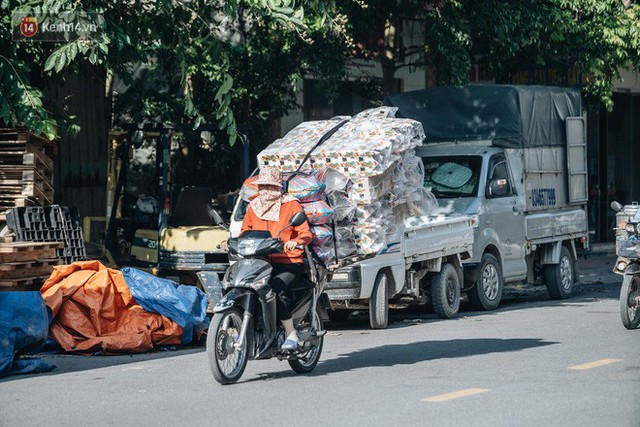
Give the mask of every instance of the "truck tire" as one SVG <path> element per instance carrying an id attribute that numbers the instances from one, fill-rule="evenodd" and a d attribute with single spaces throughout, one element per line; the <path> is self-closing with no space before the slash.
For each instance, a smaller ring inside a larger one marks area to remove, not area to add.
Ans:
<path id="1" fill-rule="evenodd" d="M 373 329 L 385 329 L 388 325 L 388 313 L 389 309 L 388 300 L 388 279 L 386 273 L 380 271 L 375 278 L 372 294 L 369 300 L 369 315 L 370 327 Z"/>
<path id="2" fill-rule="evenodd" d="M 494 255 L 486 252 L 482 257 L 477 276 L 476 282 L 472 288 L 467 292 L 468 299 L 474 309 L 479 310 L 494 310 L 499 306 L 502 296 L 504 285 L 500 264 Z"/>
<path id="3" fill-rule="evenodd" d="M 544 272 L 546 287 L 552 299 L 565 299 L 569 298 L 572 292 L 575 278 L 575 268 L 571 253 L 567 247 L 563 245 L 561 249 L 559 263 L 544 266 Z"/>
<path id="4" fill-rule="evenodd" d="M 442 319 L 451 319 L 457 314 L 460 306 L 460 296 L 461 290 L 459 276 L 455 268 L 450 264 L 444 264 L 439 272 L 432 277 L 431 284 L 431 300 L 433 308 L 437 315 Z"/>

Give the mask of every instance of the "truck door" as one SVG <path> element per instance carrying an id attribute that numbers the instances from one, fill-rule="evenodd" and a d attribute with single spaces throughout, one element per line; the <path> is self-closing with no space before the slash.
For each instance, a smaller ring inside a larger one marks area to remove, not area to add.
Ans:
<path id="1" fill-rule="evenodd" d="M 501 153 L 490 157 L 485 193 L 485 223 L 483 227 L 495 230 L 501 247 L 503 274 L 504 279 L 524 278 L 526 274 L 524 222 L 523 207 L 516 194 L 512 179 L 505 156 Z"/>

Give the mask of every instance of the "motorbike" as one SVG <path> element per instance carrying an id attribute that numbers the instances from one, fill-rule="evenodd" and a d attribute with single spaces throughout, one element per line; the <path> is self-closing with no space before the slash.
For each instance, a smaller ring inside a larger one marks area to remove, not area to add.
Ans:
<path id="1" fill-rule="evenodd" d="M 288 290 L 293 321 L 299 337 L 298 349 L 284 352 L 281 347 L 285 339 L 284 329 L 276 317 L 276 295 L 269 285 L 273 267 L 264 259 L 269 255 L 284 252 L 280 234 L 289 227 L 299 226 L 307 220 L 304 212 L 297 212 L 289 221 L 288 225 L 274 239 L 268 231 L 247 230 L 237 238 L 229 238 L 228 243 L 229 253 L 239 259 L 227 269 L 222 281 L 222 297 L 215 307 L 208 334 L 206 348 L 213 377 L 222 385 L 236 383 L 242 375 L 249 359 L 267 359 L 275 357 L 281 360 L 287 360 L 291 368 L 297 373 L 309 373 L 316 367 L 321 355 L 324 337 L 323 320 L 327 319 L 328 297 L 323 292 L 329 272 L 314 259 L 309 249 L 305 247 L 305 272 L 299 281 Z"/>
<path id="2" fill-rule="evenodd" d="M 620 312 L 623 325 L 628 329 L 637 329 L 640 325 L 640 205 L 636 202 L 630 205 L 623 206 L 617 202 L 612 202 L 611 207 L 616 213 L 616 250 L 617 260 L 613 272 L 624 276 L 620 291 Z"/>

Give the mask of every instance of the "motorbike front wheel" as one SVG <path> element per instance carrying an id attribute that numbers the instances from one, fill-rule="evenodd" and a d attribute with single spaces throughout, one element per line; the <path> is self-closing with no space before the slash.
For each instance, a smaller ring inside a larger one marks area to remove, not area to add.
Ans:
<path id="1" fill-rule="evenodd" d="M 206 349 L 212 373 L 217 382 L 224 385 L 235 383 L 242 375 L 245 369 L 247 362 L 247 339 L 245 338 L 241 346 L 236 345 L 242 324 L 242 315 L 239 309 L 233 308 L 220 313 L 214 314 L 210 324 L 208 332 Z"/>
<path id="2" fill-rule="evenodd" d="M 640 325 L 640 304 L 638 304 L 640 293 L 640 277 L 637 275 L 625 275 L 622 284 L 620 292 L 620 312 L 623 325 L 628 329 L 637 329 Z"/>
<path id="3" fill-rule="evenodd" d="M 290 367 L 297 373 L 309 373 L 315 368 L 320 358 L 322 352 L 324 336 L 318 338 L 318 345 L 313 345 L 307 352 L 303 354 L 297 359 L 292 359 L 288 360 Z M 315 313 L 317 325 L 321 331 L 323 328 L 322 319 Z M 311 322 L 306 325 L 301 325 L 303 329 L 304 327 L 311 328 Z"/>

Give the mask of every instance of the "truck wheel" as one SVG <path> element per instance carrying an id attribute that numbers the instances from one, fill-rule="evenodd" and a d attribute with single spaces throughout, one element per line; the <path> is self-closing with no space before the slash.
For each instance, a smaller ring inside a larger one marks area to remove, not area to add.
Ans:
<path id="1" fill-rule="evenodd" d="M 388 280 L 385 272 L 379 272 L 376 277 L 373 288 L 372 294 L 369 301 L 369 315 L 370 327 L 373 329 L 385 329 L 388 325 L 388 312 L 389 308 L 388 303 L 388 289 L 387 284 Z"/>
<path id="2" fill-rule="evenodd" d="M 460 304 L 460 281 L 456 269 L 450 264 L 444 264 L 440 272 L 433 276 L 431 283 L 431 299 L 434 311 L 442 319 L 450 319 L 455 316 L 458 312 Z"/>
<path id="3" fill-rule="evenodd" d="M 466 293 L 472 306 L 478 310 L 495 310 L 499 305 L 503 294 L 504 283 L 499 262 L 493 254 L 485 253 L 482 257 L 475 285 Z"/>
<path id="4" fill-rule="evenodd" d="M 574 268 L 574 264 L 571 253 L 566 246 L 562 246 L 560 254 L 560 259 L 558 264 L 546 265 L 544 268 L 544 272 L 547 289 L 552 299 L 565 299 L 569 298 L 572 292 L 575 277 Z"/>

